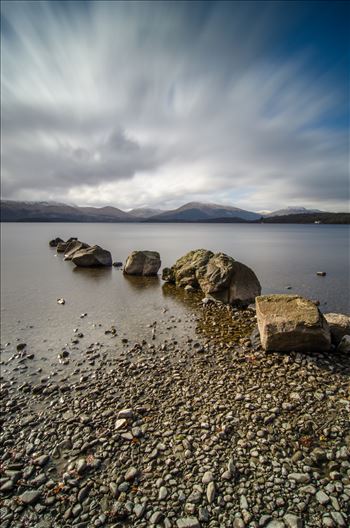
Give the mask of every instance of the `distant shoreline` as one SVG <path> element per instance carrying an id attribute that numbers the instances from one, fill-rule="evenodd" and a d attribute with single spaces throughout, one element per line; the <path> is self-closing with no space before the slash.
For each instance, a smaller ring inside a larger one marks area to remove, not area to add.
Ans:
<path id="1" fill-rule="evenodd" d="M 135 224 L 139 223 L 144 224 L 170 224 L 174 223 L 179 224 L 246 224 L 250 225 L 263 224 L 301 224 L 338 225 L 350 225 L 350 213 L 320 213 L 318 214 L 311 214 L 289 215 L 264 218 L 250 221 L 239 218 L 217 218 L 197 220 L 167 219 L 158 220 L 156 219 L 137 219 L 133 220 L 129 219 L 114 219 L 98 218 L 90 219 L 68 217 L 64 218 L 60 217 L 46 218 L 35 217 L 15 219 L 1 218 L 1 223 L 110 223 Z"/>

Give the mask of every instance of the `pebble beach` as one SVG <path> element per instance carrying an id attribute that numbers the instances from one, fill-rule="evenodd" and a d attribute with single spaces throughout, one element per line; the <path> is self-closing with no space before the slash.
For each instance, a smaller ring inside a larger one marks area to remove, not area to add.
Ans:
<path id="1" fill-rule="evenodd" d="M 254 309 L 239 309 L 215 303 L 203 304 L 200 295 L 180 293 L 191 296 L 192 311 L 186 321 L 177 318 L 177 314 L 165 310 L 136 341 L 120 336 L 115 329 L 105 329 L 106 343 L 85 343 L 83 328 L 76 329 L 70 349 L 58 350 L 50 375 L 32 379 L 19 375 L 36 359 L 24 347 L 2 362 L 2 384 L 0 482 L 2 527 L 124 527 L 218 527 L 251 528 L 348 527 L 350 522 L 350 492 L 349 357 L 338 353 L 267 353 L 260 348 Z"/>

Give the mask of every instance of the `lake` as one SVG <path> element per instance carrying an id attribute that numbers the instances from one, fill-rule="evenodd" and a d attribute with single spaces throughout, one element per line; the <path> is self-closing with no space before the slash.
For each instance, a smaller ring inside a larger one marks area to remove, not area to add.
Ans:
<path id="1" fill-rule="evenodd" d="M 163 289 L 161 278 L 125 277 L 118 268 L 104 269 L 78 269 L 47 245 L 49 240 L 58 236 L 64 239 L 74 236 L 87 243 L 98 244 L 111 251 L 113 260 L 125 261 L 131 251 L 139 249 L 156 250 L 160 252 L 163 267 L 172 265 L 175 260 L 191 249 L 202 248 L 225 252 L 253 269 L 261 282 L 263 293 L 297 293 L 312 299 L 319 299 L 321 311 L 349 312 L 349 226 L 328 225 L 163 224 L 135 223 L 125 224 L 9 223 L 2 224 L 1 293 L 2 345 L 9 341 L 13 346 L 17 339 L 25 342 L 45 357 L 57 353 L 57 349 L 71 340 L 74 330 L 79 328 L 89 340 L 98 341 L 105 339 L 105 330 L 113 325 L 117 328 L 118 334 L 138 339 L 151 332 L 150 325 L 167 310 L 179 318 L 178 331 L 183 332 L 192 307 L 185 294 L 173 295 Z M 57 298 L 65 298 L 65 306 L 57 305 Z M 325 278 L 317 276 L 316 271 L 327 271 Z M 88 314 L 83 320 L 80 316 L 83 312 Z"/>

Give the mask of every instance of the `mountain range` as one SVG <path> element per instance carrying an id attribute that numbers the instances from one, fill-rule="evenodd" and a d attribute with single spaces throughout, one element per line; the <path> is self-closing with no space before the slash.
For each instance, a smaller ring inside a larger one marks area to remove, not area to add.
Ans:
<path id="1" fill-rule="evenodd" d="M 109 206 L 99 208 L 70 205 L 54 202 L 27 202 L 4 200 L 1 204 L 1 222 L 8 222 L 140 222 L 221 222 L 225 223 L 246 222 L 258 222 L 264 219 L 268 220 L 272 218 L 294 216 L 302 217 L 310 215 L 325 214 L 317 210 L 306 209 L 302 207 L 292 207 L 263 214 L 241 209 L 236 207 L 211 203 L 189 202 L 175 209 L 166 211 L 158 209 L 146 208 L 138 208 L 128 211 L 124 211 L 115 207 Z"/>

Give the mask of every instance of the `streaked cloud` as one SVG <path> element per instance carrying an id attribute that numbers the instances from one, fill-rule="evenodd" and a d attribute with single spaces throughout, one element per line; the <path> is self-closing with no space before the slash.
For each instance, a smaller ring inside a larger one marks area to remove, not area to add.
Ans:
<path id="1" fill-rule="evenodd" d="M 174 206 L 193 199 L 228 203 L 256 210 L 298 204 L 324 209 L 345 210 L 349 194 L 348 163 L 348 133 L 346 128 L 347 78 L 342 64 L 332 67 L 325 59 L 319 66 L 320 42 L 311 38 L 298 49 L 288 49 L 286 34 L 291 36 L 304 21 L 303 7 L 297 3 L 284 13 L 276 3 L 138 2 L 2 2 L 2 194 L 4 198 L 33 200 L 48 199 L 95 205 L 111 204 L 124 208 L 139 206 Z"/>

